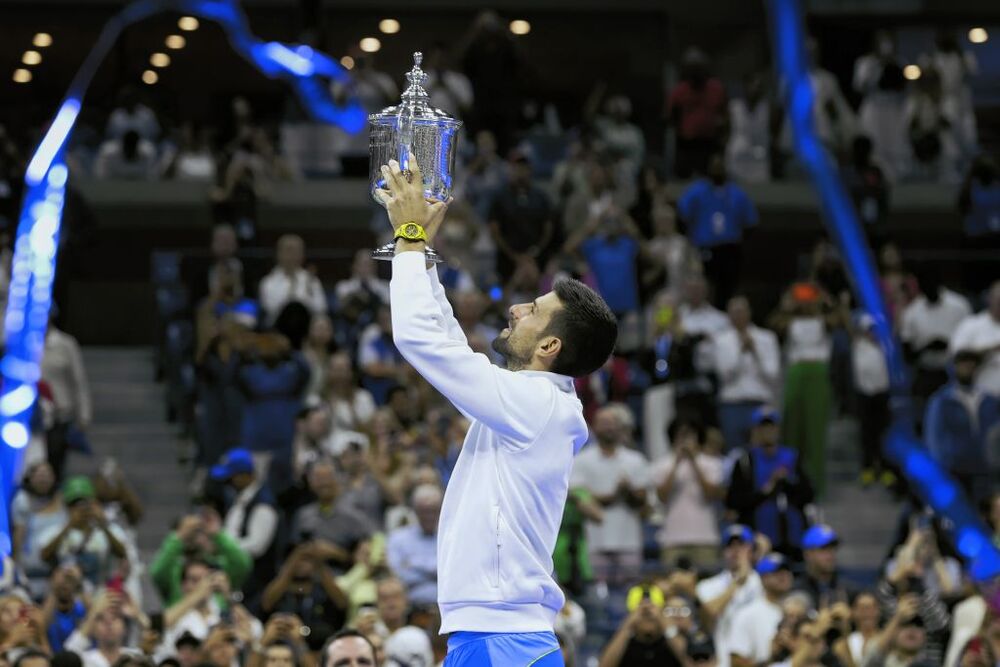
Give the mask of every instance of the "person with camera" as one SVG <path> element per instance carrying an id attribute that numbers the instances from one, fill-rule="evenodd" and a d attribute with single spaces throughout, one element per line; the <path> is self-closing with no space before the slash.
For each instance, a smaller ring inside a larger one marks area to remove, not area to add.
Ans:
<path id="1" fill-rule="evenodd" d="M 686 638 L 681 634 L 678 625 L 664 613 L 667 603 L 661 590 L 649 584 L 635 587 L 629 594 L 630 612 L 605 648 L 600 658 L 599 667 L 682 667 L 686 648 Z M 668 634 L 670 627 L 675 632 Z"/>
<path id="2" fill-rule="evenodd" d="M 85 667 L 111 667 L 121 658 L 127 656 L 141 657 L 141 652 L 135 647 L 127 645 L 131 626 L 147 622 L 144 616 L 127 597 L 111 589 L 106 589 L 97 596 L 81 625 L 65 640 L 64 649 L 79 654 Z"/>
<path id="3" fill-rule="evenodd" d="M 246 663 L 246 667 L 316 667 L 316 662 L 311 651 L 321 649 L 325 638 L 333 633 L 319 628 L 311 629 L 297 614 L 281 612 L 273 614 L 265 625 L 260 640 L 254 644 Z M 318 645 L 311 646 L 318 639 Z"/>
<path id="4" fill-rule="evenodd" d="M 307 542 L 296 547 L 286 559 L 277 577 L 265 588 L 261 601 L 261 611 L 265 614 L 275 614 L 272 619 L 295 614 L 310 643 L 309 648 L 318 649 L 324 638 L 341 628 L 347 620 L 348 598 L 338 585 L 332 571 L 321 558 L 321 552 L 313 542 Z M 270 626 L 270 622 L 265 628 L 265 640 Z"/>
<path id="5" fill-rule="evenodd" d="M 917 665 L 941 665 L 940 653 L 936 662 L 927 653 L 928 634 L 921 611 L 922 606 L 921 597 L 914 593 L 908 593 L 901 597 L 891 618 L 881 633 L 874 641 L 871 649 L 859 667 L 917 667 Z"/>

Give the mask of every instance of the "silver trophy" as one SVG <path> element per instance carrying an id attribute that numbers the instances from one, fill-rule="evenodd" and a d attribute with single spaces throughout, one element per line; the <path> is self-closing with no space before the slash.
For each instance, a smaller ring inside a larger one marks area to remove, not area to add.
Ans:
<path id="1" fill-rule="evenodd" d="M 421 69 L 422 52 L 415 52 L 413 69 L 405 75 L 409 85 L 402 94 L 400 104 L 369 115 L 370 149 L 370 191 L 374 200 L 384 206 L 377 191 L 387 187 L 380 168 L 392 159 L 397 160 L 403 173 L 409 176 L 408 166 L 411 158 L 416 160 L 422 176 L 425 197 L 429 200 L 447 201 L 451 194 L 457 143 L 457 133 L 462 123 L 441 110 L 430 107 L 428 94 L 423 86 L 427 79 L 426 73 Z M 389 262 L 395 254 L 395 240 L 373 251 L 372 258 Z M 437 263 L 443 260 L 432 248 L 426 247 L 426 260 Z"/>

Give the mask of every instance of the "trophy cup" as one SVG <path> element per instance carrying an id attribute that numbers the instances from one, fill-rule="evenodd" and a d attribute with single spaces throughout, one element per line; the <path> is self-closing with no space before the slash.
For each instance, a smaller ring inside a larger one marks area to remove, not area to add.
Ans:
<path id="1" fill-rule="evenodd" d="M 370 149 L 370 191 L 374 200 L 384 206 L 377 191 L 386 187 L 380 168 L 391 159 L 397 160 L 403 173 L 409 177 L 408 165 L 411 158 L 417 160 L 422 178 L 425 198 L 429 200 L 447 201 L 451 194 L 453 173 L 457 144 L 457 132 L 462 123 L 441 110 L 430 107 L 428 95 L 423 86 L 428 76 L 421 70 L 422 52 L 415 52 L 413 69 L 406 76 L 409 85 L 403 93 L 400 104 L 369 115 Z M 395 240 L 374 250 L 371 257 L 378 260 L 391 261 L 395 253 Z M 442 259 L 432 248 L 426 247 L 426 259 L 438 264 Z"/>

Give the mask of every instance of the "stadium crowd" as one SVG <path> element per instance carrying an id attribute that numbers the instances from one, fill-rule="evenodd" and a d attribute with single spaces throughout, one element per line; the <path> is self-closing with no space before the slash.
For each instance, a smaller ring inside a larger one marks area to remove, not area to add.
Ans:
<path id="1" fill-rule="evenodd" d="M 667 93 L 667 119 L 677 142 L 671 173 L 691 182 L 676 199 L 668 195 L 663 161 L 650 156 L 626 98 L 594 91 L 581 127 L 566 133 L 567 155 L 547 166 L 536 148 L 557 123 L 547 112 L 525 129 L 501 71 L 519 66 L 516 48 L 487 14 L 464 43 L 460 69 L 449 69 L 443 48 L 428 57 L 434 103 L 470 121 L 455 200 L 436 247 L 448 261 L 439 271 L 471 348 L 504 363 L 490 346 L 513 303 L 530 300 L 567 275 L 597 288 L 620 320 L 619 346 L 602 370 L 575 382 L 593 437 L 578 456 L 552 567 L 568 598 L 555 626 L 568 665 L 623 667 L 677 665 L 898 667 L 995 665 L 1000 659 L 1000 617 L 973 588 L 943 522 L 922 506 L 880 449 L 889 421 L 889 376 L 868 315 L 855 307 L 840 258 L 831 244 L 818 238 L 810 265 L 785 291 L 773 313 L 754 313 L 740 283 L 744 240 L 759 222 L 755 204 L 740 184 L 794 175 L 789 140 L 764 75 L 749 77 L 740 96 L 730 96 L 697 50 L 684 55 L 677 86 Z M 312 268 L 304 238 L 287 234 L 277 242 L 273 270 L 256 280 L 245 272 L 240 249 L 254 243 L 254 202 L 279 180 L 344 173 L 367 161 L 367 149 L 335 138 L 336 151 L 306 161 L 279 148 L 293 129 L 266 130 L 244 99 L 233 102 L 230 136 L 214 136 L 190 124 L 164 133 L 155 112 L 133 95 L 112 113 L 97 151 L 76 146 L 74 169 L 114 179 L 198 179 L 213 182 L 219 221 L 210 234 L 210 262 L 189 271 L 196 377 L 192 506 L 167 530 L 153 558 L 142 559 L 135 541 L 143 505 L 126 472 L 110 461 L 92 478 L 67 473 L 67 452 L 84 448 L 93 410 L 77 341 L 52 325 L 46 339 L 38 425 L 11 514 L 13 546 L 0 575 L 0 661 L 13 666 L 339 667 L 346 664 L 427 667 L 442 662 L 446 649 L 436 605 L 436 530 L 441 501 L 469 424 L 406 364 L 394 347 L 386 278 L 364 249 L 355 255 L 349 278 L 330 284 Z M 880 34 L 853 74 L 862 105 L 853 110 L 813 49 L 818 126 L 832 157 L 838 159 L 879 255 L 882 285 L 913 374 L 913 395 L 927 448 L 978 504 L 1000 539 L 996 430 L 1000 415 L 1000 283 L 965 295 L 945 284 L 932 266 L 913 276 L 882 228 L 891 184 L 914 179 L 960 183 L 968 236 L 994 235 L 999 185 L 992 161 L 978 154 L 969 84 L 976 62 L 943 33 L 916 83 L 906 82 L 891 34 Z M 828 425 L 835 414 L 858 422 L 859 486 L 882 485 L 905 501 L 893 547 L 865 578 L 838 566 L 839 527 L 823 523 Z M 394 80 L 358 58 L 359 94 L 372 112 L 390 104 L 399 93 Z"/>

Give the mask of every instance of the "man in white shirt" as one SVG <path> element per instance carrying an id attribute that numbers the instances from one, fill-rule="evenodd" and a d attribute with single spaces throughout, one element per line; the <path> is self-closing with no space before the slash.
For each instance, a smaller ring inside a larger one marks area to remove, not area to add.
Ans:
<path id="1" fill-rule="evenodd" d="M 761 579 L 764 591 L 764 595 L 740 611 L 734 619 L 728 648 L 732 667 L 751 667 L 767 662 L 771 655 L 772 641 L 776 634 L 783 615 L 781 602 L 791 589 L 793 578 L 790 565 L 783 555 L 773 551 L 758 562 L 756 570 Z"/>
<path id="2" fill-rule="evenodd" d="M 748 444 L 754 410 L 766 404 L 773 404 L 776 399 L 775 390 L 780 379 L 780 351 L 777 336 L 771 331 L 755 326 L 752 321 L 749 301 L 744 297 L 738 296 L 730 299 L 727 308 L 731 327 L 714 336 L 713 347 L 715 371 L 719 380 L 718 407 L 719 423 L 729 451 Z"/>
<path id="3" fill-rule="evenodd" d="M 305 248 L 303 239 L 296 235 L 284 235 L 277 241 L 277 266 L 261 280 L 258 297 L 261 307 L 264 312 L 267 324 L 273 324 L 283 308 L 290 302 L 297 301 L 303 304 L 315 315 L 327 312 L 326 296 L 318 278 L 304 268 L 305 256 Z"/>
<path id="4" fill-rule="evenodd" d="M 951 356 L 960 350 L 967 350 L 978 352 L 982 357 L 982 363 L 977 378 L 976 387 L 995 396 L 1000 396 L 1000 280 L 991 286 L 988 295 L 987 309 L 977 314 L 968 316 L 960 323 L 950 339 L 949 350 Z"/>
<path id="5" fill-rule="evenodd" d="M 707 280 L 701 274 L 692 274 L 686 281 L 684 287 L 684 299 L 679 309 L 685 332 L 692 335 L 701 334 L 711 337 L 728 328 L 730 324 L 729 320 L 723 312 L 716 308 L 708 301 L 709 287 Z"/>
<path id="6" fill-rule="evenodd" d="M 733 524 L 724 532 L 722 539 L 722 552 L 725 568 L 721 573 L 697 583 L 696 594 L 705 613 L 714 623 L 714 640 L 719 667 L 729 667 L 729 653 L 728 646 L 734 619 L 742 610 L 763 596 L 763 589 L 759 575 L 753 570 L 752 561 L 754 545 L 754 533 L 748 526 Z"/>
<path id="7" fill-rule="evenodd" d="M 645 456 L 626 445 L 630 437 L 629 426 L 631 415 L 626 406 L 619 404 L 609 404 L 595 412 L 592 428 L 595 441 L 584 448 L 574 463 L 570 487 L 585 489 L 603 509 L 604 517 L 600 524 L 589 520 L 586 525 L 586 537 L 595 576 L 600 581 L 622 583 L 640 569 L 642 561 L 643 536 L 641 513 L 646 504 L 647 490 L 651 482 L 649 464 Z"/>
<path id="8" fill-rule="evenodd" d="M 343 304 L 351 295 L 365 293 L 364 303 L 369 303 L 369 296 L 377 297 L 378 301 L 383 304 L 389 304 L 389 283 L 377 276 L 375 261 L 371 258 L 371 250 L 361 249 L 355 254 L 352 266 L 351 277 L 338 282 L 335 287 L 335 292 L 338 304 Z"/>

